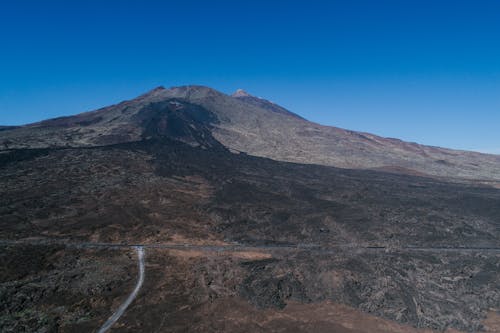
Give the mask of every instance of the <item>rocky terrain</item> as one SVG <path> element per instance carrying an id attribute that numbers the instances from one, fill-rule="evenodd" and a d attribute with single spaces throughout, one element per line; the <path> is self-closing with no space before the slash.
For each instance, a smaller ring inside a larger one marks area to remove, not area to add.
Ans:
<path id="1" fill-rule="evenodd" d="M 500 190 L 485 183 L 496 180 L 496 156 L 442 150 L 455 159 L 453 166 L 440 163 L 443 169 L 430 167 L 426 174 L 375 170 L 338 168 L 326 165 L 290 163 L 252 155 L 232 149 L 223 138 L 225 133 L 239 129 L 242 136 L 256 136 L 255 144 L 262 145 L 273 137 L 242 131 L 259 114 L 302 123 L 306 121 L 284 109 L 241 92 L 233 97 L 200 87 L 155 90 L 135 100 L 93 112 L 0 131 L 4 146 L 0 156 L 0 332 L 96 332 L 133 289 L 137 276 L 137 264 L 132 245 L 145 244 L 146 278 L 138 296 L 110 332 L 500 332 Z M 465 181 L 445 178 L 444 170 L 478 174 Z M 464 161 L 470 158 L 484 159 L 483 165 L 468 169 Z M 104 243 L 124 245 L 93 247 L 80 245 Z M 246 108 L 231 113 L 230 109 L 239 105 Z"/>
<path id="2" fill-rule="evenodd" d="M 275 104 L 242 91 L 229 96 L 208 87 L 196 86 L 186 86 L 167 89 L 159 87 L 135 99 L 95 111 L 68 117 L 63 117 L 16 128 L 0 130 L 0 149 L 91 146 L 137 141 L 150 135 L 151 128 L 144 121 L 153 111 L 156 115 L 155 131 L 172 134 L 190 144 L 198 144 L 190 136 L 194 129 L 190 125 L 203 124 L 205 136 L 208 131 L 219 143 L 232 150 L 283 161 L 318 164 L 345 168 L 374 169 L 400 173 L 480 181 L 500 186 L 500 156 L 432 147 L 374 135 L 315 124 Z M 185 117 L 189 117 L 189 126 L 172 133 L 177 123 L 183 123 Z"/>
<path id="3" fill-rule="evenodd" d="M 356 332 L 498 332 L 498 315 L 491 306 L 498 303 L 498 256 L 482 253 L 470 254 L 463 252 L 421 254 L 402 251 L 383 253 L 350 250 L 328 255 L 306 250 L 268 250 L 213 252 L 186 249 L 178 250 L 148 249 L 146 253 L 146 281 L 138 297 L 111 331 L 119 332 Z M 124 299 L 127 291 L 131 290 L 136 272 L 131 251 L 112 249 L 91 250 L 60 246 L 12 246 L 4 248 L 1 258 L 3 270 L 0 291 L 1 304 L 0 323 L 3 332 L 95 332 Z"/>
<path id="4" fill-rule="evenodd" d="M 3 246 L 0 255 L 1 270 L 0 275 L 0 327 L 2 332 L 95 332 L 101 321 L 109 316 L 111 307 L 121 300 L 123 289 L 131 289 L 134 283 L 136 264 L 129 259 L 133 258 L 132 251 L 123 252 L 104 250 L 88 250 L 68 248 L 61 246 Z"/>

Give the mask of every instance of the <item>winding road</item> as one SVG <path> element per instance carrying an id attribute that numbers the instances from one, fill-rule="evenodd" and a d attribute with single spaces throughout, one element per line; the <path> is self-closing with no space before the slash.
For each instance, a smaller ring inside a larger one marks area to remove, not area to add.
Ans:
<path id="1" fill-rule="evenodd" d="M 135 247 L 137 252 L 138 260 L 139 274 L 137 283 L 133 291 L 128 297 L 113 314 L 102 326 L 98 331 L 98 333 L 104 333 L 108 331 L 116 322 L 123 314 L 128 307 L 136 297 L 139 291 L 143 284 L 144 280 L 145 273 L 144 256 L 144 247 L 140 246 Z"/>

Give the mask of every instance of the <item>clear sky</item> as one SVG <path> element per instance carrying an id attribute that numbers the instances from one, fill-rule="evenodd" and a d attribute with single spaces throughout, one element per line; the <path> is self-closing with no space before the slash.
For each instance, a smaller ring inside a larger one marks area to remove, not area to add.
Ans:
<path id="1" fill-rule="evenodd" d="M 159 85 L 168 87 L 189 84 L 207 85 L 227 93 L 243 88 L 253 94 L 272 100 L 313 121 L 427 144 L 500 153 L 500 0 L 404 0 L 282 1 L 278 0 L 226 1 L 222 0 L 130 1 L 125 0 L 39 1 L 11 0 L 0 3 L 0 125 L 14 125 L 90 110 L 134 97 Z"/>

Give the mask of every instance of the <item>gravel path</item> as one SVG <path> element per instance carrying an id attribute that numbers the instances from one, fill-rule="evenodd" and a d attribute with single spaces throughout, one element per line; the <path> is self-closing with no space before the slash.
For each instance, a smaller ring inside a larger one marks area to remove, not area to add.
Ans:
<path id="1" fill-rule="evenodd" d="M 120 306 L 116 311 L 103 325 L 99 330 L 98 333 L 104 333 L 108 331 L 118 320 L 123 314 L 128 307 L 136 297 L 144 281 L 145 272 L 144 257 L 144 248 L 141 246 L 134 247 L 136 248 L 138 259 L 139 275 L 137 283 L 134 289 L 125 301 Z"/>

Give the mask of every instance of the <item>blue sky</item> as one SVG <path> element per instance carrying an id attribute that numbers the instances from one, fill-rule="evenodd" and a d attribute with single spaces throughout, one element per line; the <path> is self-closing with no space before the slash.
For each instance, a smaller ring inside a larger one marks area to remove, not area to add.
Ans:
<path id="1" fill-rule="evenodd" d="M 228 93 L 240 88 L 278 103 L 313 121 L 427 144 L 500 153 L 500 0 L 436 0 L 262 1 L 196 1 L 192 0 L 162 1 L 32 1 L 16 0 L 0 4 L 0 124 L 21 124 L 56 116 L 74 114 L 132 98 L 159 85 L 168 87 L 189 84 L 207 85 Z"/>

